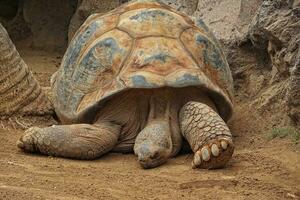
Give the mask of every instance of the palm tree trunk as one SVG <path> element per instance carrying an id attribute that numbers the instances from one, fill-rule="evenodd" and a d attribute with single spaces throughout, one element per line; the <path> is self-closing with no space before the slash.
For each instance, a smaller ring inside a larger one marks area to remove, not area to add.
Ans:
<path id="1" fill-rule="evenodd" d="M 32 74 L 28 68 L 26 64 L 20 56 L 11 40 L 10 39 L 4 27 L 0 24 L 0 117 L 6 116 L 17 115 L 42 115 L 49 114 L 53 113 L 53 109 L 50 102 L 41 89 L 37 81 L 33 78 Z"/>

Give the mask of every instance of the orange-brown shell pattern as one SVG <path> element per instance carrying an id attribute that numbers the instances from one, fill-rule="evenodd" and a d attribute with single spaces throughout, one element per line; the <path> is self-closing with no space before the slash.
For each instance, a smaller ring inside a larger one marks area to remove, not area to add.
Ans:
<path id="1" fill-rule="evenodd" d="M 193 21 L 190 17 L 175 10 L 166 5 L 154 0 L 136 0 L 128 3 L 104 15 L 96 14 L 89 17 L 76 33 L 65 54 L 53 86 L 55 107 L 58 114 L 66 122 L 76 122 L 91 121 L 95 113 L 91 113 L 105 101 L 120 92 L 133 88 L 141 88 L 180 87 L 195 86 L 207 90 L 209 95 L 213 98 L 222 117 L 226 120 L 231 116 L 232 110 L 233 88 L 231 73 L 225 57 L 217 40 L 201 20 Z"/>

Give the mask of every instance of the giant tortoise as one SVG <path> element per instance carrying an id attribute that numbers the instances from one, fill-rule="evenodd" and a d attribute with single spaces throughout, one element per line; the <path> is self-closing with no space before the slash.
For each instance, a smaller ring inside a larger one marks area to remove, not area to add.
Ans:
<path id="1" fill-rule="evenodd" d="M 37 152 L 48 155 L 79 159 L 95 159 L 110 151 L 126 153 L 134 151 L 142 167 L 151 168 L 161 165 L 180 151 L 183 143 L 188 143 L 194 154 L 192 164 L 193 168 L 216 168 L 223 167 L 232 156 L 234 148 L 230 131 L 225 122 L 231 117 L 233 110 L 233 86 L 231 73 L 225 57 L 217 40 L 201 20 L 193 19 L 158 1 L 152 0 L 134 0 L 104 15 L 96 14 L 90 16 L 76 33 L 65 54 L 60 68 L 52 77 L 51 82 L 53 90 L 55 111 L 62 124 L 44 128 L 35 127 L 28 129 L 18 142 L 18 147 L 28 152 Z"/>

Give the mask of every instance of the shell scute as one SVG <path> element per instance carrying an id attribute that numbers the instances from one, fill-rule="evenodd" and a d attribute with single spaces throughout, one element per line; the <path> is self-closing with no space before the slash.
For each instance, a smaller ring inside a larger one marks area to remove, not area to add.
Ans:
<path id="1" fill-rule="evenodd" d="M 112 16 L 109 15 L 105 16 L 101 16 L 98 14 L 94 14 L 89 17 L 76 33 L 72 40 L 71 41 L 69 46 L 65 54 L 63 59 L 61 68 L 64 75 L 64 76 L 69 77 L 71 76 L 83 51 L 84 51 L 91 41 L 92 41 L 98 36 L 114 28 L 118 22 L 119 16 L 114 15 Z"/>
<path id="2" fill-rule="evenodd" d="M 72 80 L 74 87 L 89 92 L 96 89 L 101 88 L 110 83 L 114 78 L 119 71 L 125 59 L 131 50 L 132 40 L 127 34 L 121 31 L 115 29 L 103 35 L 92 43 L 85 53 L 84 52 L 73 75 Z"/>
<path id="3" fill-rule="evenodd" d="M 68 101 L 66 102 L 68 102 L 68 106 L 67 109 L 71 112 L 75 112 L 73 111 L 77 110 L 78 106 L 80 103 L 82 99 L 85 95 L 85 93 L 80 90 L 74 89 L 69 97 Z"/>
<path id="4" fill-rule="evenodd" d="M 113 84 L 115 78 L 119 72 L 122 65 L 127 56 L 131 50 L 132 40 L 127 34 L 119 30 L 115 29 L 103 35 L 92 43 L 85 53 L 84 52 L 77 67 L 74 71 L 72 78 L 73 87 L 80 91 L 84 91 L 86 94 L 94 92 L 92 91 L 97 91 L 97 93 L 101 93 L 102 90 L 106 90 L 107 86 Z M 90 104 L 85 100 L 89 101 L 89 98 L 85 98 L 78 102 L 82 105 Z M 77 110 L 84 107 L 83 106 L 74 110 L 81 111 Z"/>
<path id="5" fill-rule="evenodd" d="M 183 18 L 175 13 L 168 11 L 170 10 L 155 8 L 149 9 L 139 9 L 130 11 L 125 13 L 120 16 L 120 21 L 117 27 L 127 32 L 135 38 L 151 36 L 161 36 L 174 38 L 178 38 L 181 32 L 186 28 L 190 26 Z"/>
<path id="6" fill-rule="evenodd" d="M 101 21 L 93 21 L 92 23 L 80 32 L 77 35 L 71 42 L 63 59 L 63 63 L 62 68 L 63 66 L 64 75 L 68 75 L 67 76 L 72 74 L 75 66 L 76 61 L 85 45 L 90 37 L 101 27 L 102 23 Z"/>
<path id="7" fill-rule="evenodd" d="M 116 75 L 120 70 L 124 61 L 131 50 L 132 46 L 132 38 L 125 32 L 115 29 L 102 35 L 85 47 L 85 51 L 81 50 L 77 58 L 76 56 L 77 61 L 72 72 L 69 76 L 61 74 L 64 78 L 59 78 L 56 89 L 57 93 L 57 98 L 59 102 L 60 108 L 64 109 L 67 112 L 79 112 L 79 104 L 86 105 L 89 103 L 83 101 L 89 98 L 83 98 L 88 94 L 96 90 L 106 90 L 107 85 L 112 84 Z M 80 108 L 85 109 L 82 105 Z"/>
<path id="8" fill-rule="evenodd" d="M 164 76 L 173 72 L 179 69 L 197 69 L 197 64 L 189 57 L 184 49 L 181 45 L 179 41 L 174 39 L 162 37 L 147 37 L 136 41 L 133 51 L 126 64 L 123 68 L 120 74 L 120 77 L 130 75 L 134 73 L 148 72 L 159 75 Z"/>
<path id="9" fill-rule="evenodd" d="M 200 67 L 207 77 L 210 77 L 211 81 L 216 84 L 223 89 L 229 94 L 230 98 L 233 98 L 232 78 L 228 64 L 221 50 L 215 42 L 201 31 L 195 28 L 190 28 L 192 29 L 188 29 L 182 34 L 180 39 L 188 51 L 192 54 L 198 65 Z"/>

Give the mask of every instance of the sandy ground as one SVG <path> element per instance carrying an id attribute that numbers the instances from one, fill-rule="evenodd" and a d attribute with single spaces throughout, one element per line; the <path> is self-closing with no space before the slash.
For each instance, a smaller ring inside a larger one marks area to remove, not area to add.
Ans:
<path id="1" fill-rule="evenodd" d="M 265 126 L 268 121 L 260 118 L 254 112 L 249 110 L 246 104 L 241 101 L 236 107 L 236 114 L 229 124 L 234 136 L 236 150 L 231 160 L 225 169 L 215 170 L 195 170 L 191 169 L 192 154 L 181 154 L 164 165 L 155 169 L 145 170 L 140 167 L 133 154 L 109 154 L 95 161 L 81 161 L 26 154 L 18 150 L 15 144 L 17 140 L 23 133 L 21 127 L 10 121 L 0 121 L 0 199 L 26 200 L 31 199 L 215 199 L 280 199 L 300 199 L 300 147 L 287 139 L 266 140 L 266 135 L 268 131 Z M 40 51 L 32 51 L 26 48 L 20 50 L 21 55 L 33 71 L 35 76 L 43 87 L 49 87 L 50 76 L 57 68 L 61 59 L 59 54 L 51 54 Z M 45 118 L 37 124 L 43 127 L 54 122 Z M 32 119 L 19 119 L 20 124 L 30 124 Z"/>

